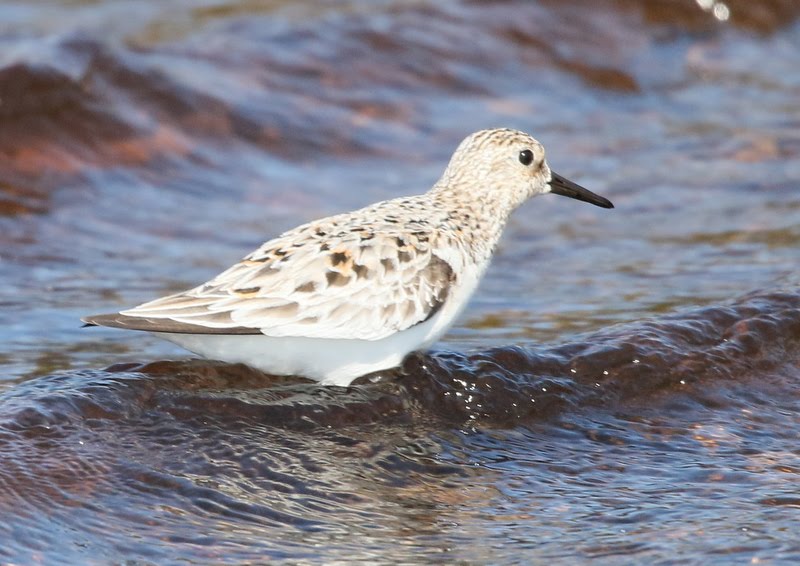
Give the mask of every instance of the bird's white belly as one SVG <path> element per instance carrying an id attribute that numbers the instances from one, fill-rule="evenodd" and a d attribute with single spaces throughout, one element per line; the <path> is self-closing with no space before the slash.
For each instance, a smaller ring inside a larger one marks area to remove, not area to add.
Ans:
<path id="1" fill-rule="evenodd" d="M 239 362 L 274 375 L 299 375 L 319 381 L 324 384 L 345 386 L 361 375 L 398 366 L 407 353 L 426 346 L 432 320 L 379 340 L 306 338 L 302 337 L 272 337 L 264 335 L 231 335 L 158 333 L 158 335 L 204 357 L 234 363 Z"/>

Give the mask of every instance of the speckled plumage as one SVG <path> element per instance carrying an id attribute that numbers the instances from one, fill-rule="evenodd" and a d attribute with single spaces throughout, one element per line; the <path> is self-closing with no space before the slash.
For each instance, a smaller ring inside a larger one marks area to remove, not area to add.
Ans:
<path id="1" fill-rule="evenodd" d="M 455 152 L 441 179 L 425 194 L 381 202 L 356 211 L 314 221 L 291 230 L 266 243 L 212 280 L 188 291 L 161 298 L 115 314 L 86 317 L 86 323 L 154 332 L 199 354 L 233 362 L 243 362 L 273 374 L 301 374 L 326 383 L 344 385 L 363 374 L 397 365 L 408 352 L 426 347 L 441 336 L 464 307 L 485 270 L 510 213 L 531 196 L 553 191 L 609 208 L 612 203 L 551 173 L 541 144 L 525 133 L 506 129 L 483 130 L 466 138 Z"/>

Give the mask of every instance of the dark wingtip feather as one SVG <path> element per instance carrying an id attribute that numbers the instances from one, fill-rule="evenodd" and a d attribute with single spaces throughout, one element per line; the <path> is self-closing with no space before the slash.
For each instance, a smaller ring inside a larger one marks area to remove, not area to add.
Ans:
<path id="1" fill-rule="evenodd" d="M 215 334 L 230 335 L 261 334 L 260 330 L 256 328 L 237 327 L 227 328 L 213 328 L 162 318 L 155 318 L 128 316 L 121 313 L 109 313 L 82 317 L 83 327 L 100 326 L 131 330 L 184 334 Z"/>
<path id="2" fill-rule="evenodd" d="M 81 317 L 80 321 L 84 323 L 82 327 L 101 326 L 124 328 L 129 328 L 123 324 L 120 319 L 125 316 L 118 313 L 110 313 L 108 314 L 100 314 Z"/>

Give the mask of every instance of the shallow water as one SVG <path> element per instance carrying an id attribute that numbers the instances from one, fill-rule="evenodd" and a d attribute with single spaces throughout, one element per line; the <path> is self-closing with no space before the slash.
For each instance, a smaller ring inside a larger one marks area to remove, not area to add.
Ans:
<path id="1" fill-rule="evenodd" d="M 799 6 L 790 1 L 716 3 L 607 1 L 601 2 L 187 2 L 103 2 L 3 3 L 0 7 L 0 489 L 0 560 L 12 563 L 338 561 L 400 562 L 793 563 L 800 560 L 798 475 L 800 471 L 800 296 L 797 247 L 800 242 L 800 39 Z M 457 143 L 472 130 L 500 125 L 528 130 L 545 143 L 552 168 L 614 201 L 613 212 L 550 196 L 535 199 L 513 217 L 494 264 L 464 317 L 431 354 L 410 357 L 403 368 L 349 389 L 324 389 L 299 379 L 273 379 L 244 368 L 197 360 L 149 336 L 79 327 L 79 316 L 129 306 L 203 281 L 280 231 L 306 220 L 425 189 L 436 179 Z"/>

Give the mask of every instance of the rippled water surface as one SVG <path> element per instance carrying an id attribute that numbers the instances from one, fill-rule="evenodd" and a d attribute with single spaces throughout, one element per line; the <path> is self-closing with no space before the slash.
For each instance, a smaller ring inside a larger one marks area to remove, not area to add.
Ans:
<path id="1" fill-rule="evenodd" d="M 710 2 L 689 1 L 283 2 L 173 0 L 166 2 L 0 2 L 0 523 L 0 562 L 18 564 L 325 562 L 414 563 L 599 563 L 790 564 L 800 562 L 800 251 L 800 5 L 791 0 Z M 544 142 L 553 169 L 614 201 L 612 212 L 550 195 L 533 200 L 514 215 L 491 269 L 465 315 L 432 353 L 410 356 L 402 368 L 350 388 L 322 388 L 299 378 L 272 378 L 239 366 L 199 360 L 148 335 L 79 327 L 80 315 L 118 309 L 200 283 L 269 238 L 303 221 L 429 188 L 459 141 L 471 131 L 496 125 L 524 129 Z"/>

